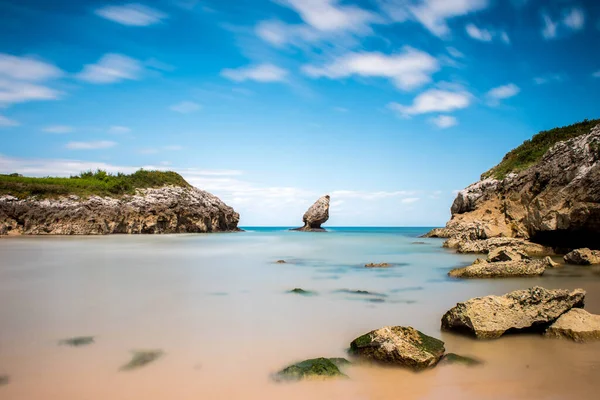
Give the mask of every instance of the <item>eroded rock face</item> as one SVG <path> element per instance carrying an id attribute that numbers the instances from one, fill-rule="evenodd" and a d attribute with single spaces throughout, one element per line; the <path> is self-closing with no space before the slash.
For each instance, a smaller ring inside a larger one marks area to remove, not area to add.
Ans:
<path id="1" fill-rule="evenodd" d="M 490 296 L 474 298 L 462 303 L 459 303 L 442 317 L 442 329 L 456 331 L 473 335 L 479 339 L 494 339 L 499 337 L 510 330 L 519 330 L 544 327 L 549 325 L 555 321 L 562 315 L 573 308 L 583 306 L 585 295 L 585 291 L 581 289 L 576 289 L 572 291 L 560 289 L 550 290 L 538 287 L 515 291 L 502 296 Z"/>
<path id="2" fill-rule="evenodd" d="M 385 364 L 406 367 L 415 370 L 421 370 L 435 366 L 441 359 L 445 351 L 444 344 L 442 341 L 426 335 L 411 327 L 392 326 L 390 327 L 385 327 L 372 331 L 355 339 L 350 345 L 350 350 L 352 354 L 365 359 Z"/>
<path id="3" fill-rule="evenodd" d="M 597 340 L 600 340 L 600 315 L 594 315 L 582 309 L 578 309 L 574 308 L 561 316 L 546 330 L 545 335 L 549 337 L 560 338 L 566 338 L 580 343 Z"/>
<path id="4" fill-rule="evenodd" d="M 169 187 L 138 190 L 137 195 L 127 195 L 117 198 L 91 196 L 86 199 L 71 196 L 54 200 L 49 199 L 39 200 L 32 198 L 21 200 L 11 196 L 0 196 L 0 234 L 17 235 L 97 235 L 121 233 L 126 234 L 193 233 L 210 232 L 236 231 L 240 215 L 214 195 L 197 188 Z"/>
<path id="5" fill-rule="evenodd" d="M 596 250 L 591 250 L 588 248 L 583 248 L 574 250 L 564 256 L 564 259 L 566 263 L 578 265 L 585 265 L 600 264 L 600 251 Z"/>
<path id="6" fill-rule="evenodd" d="M 452 238 L 455 242 L 448 247 L 455 247 L 460 242 L 485 239 L 496 237 L 511 237 L 537 240 L 555 247 L 571 247 L 575 241 L 580 246 L 585 243 L 599 243 L 600 231 L 600 125 L 593 128 L 590 133 L 554 145 L 537 164 L 521 172 L 507 175 L 503 180 L 486 179 L 471 185 L 459 193 L 452 206 L 452 217 L 444 229 L 438 229 L 430 236 Z"/>
<path id="7" fill-rule="evenodd" d="M 502 262 L 515 261 L 530 260 L 530 257 L 523 251 L 516 248 L 496 248 L 488 253 L 487 262 Z"/>
<path id="8" fill-rule="evenodd" d="M 300 228 L 294 229 L 301 231 L 324 231 L 324 229 L 320 226 L 327 221 L 329 217 L 330 195 L 325 195 L 317 200 L 306 212 L 303 217 L 304 226 Z"/>
<path id="9" fill-rule="evenodd" d="M 492 278 L 515 277 L 533 277 L 542 275 L 547 268 L 552 268 L 547 259 L 537 260 L 532 260 L 526 259 L 510 261 L 501 261 L 491 262 L 483 259 L 479 259 L 471 265 L 466 267 L 451 270 L 447 275 L 458 278 Z"/>

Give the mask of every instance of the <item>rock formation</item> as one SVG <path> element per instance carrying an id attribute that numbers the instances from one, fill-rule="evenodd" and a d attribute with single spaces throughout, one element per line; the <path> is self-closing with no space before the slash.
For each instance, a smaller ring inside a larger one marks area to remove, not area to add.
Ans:
<path id="1" fill-rule="evenodd" d="M 473 335 L 479 339 L 496 339 L 508 331 L 514 331 L 538 328 L 550 325 L 562 315 L 575 307 L 583 307 L 585 291 L 581 289 L 571 291 L 560 289 L 550 290 L 538 287 L 515 291 L 502 296 L 490 296 L 474 298 L 463 303 L 459 303 L 442 317 L 442 329 L 463 332 Z"/>
<path id="2" fill-rule="evenodd" d="M 570 252 L 564 256 L 565 263 L 580 265 L 585 265 L 600 264 L 600 251 L 596 250 L 591 250 L 587 248 L 583 248 L 581 249 L 577 249 Z"/>
<path id="3" fill-rule="evenodd" d="M 600 315 L 594 315 L 582 309 L 572 309 L 564 314 L 546 330 L 545 335 L 549 337 L 560 338 L 566 338 L 581 343 L 596 340 L 600 340 Z"/>
<path id="4" fill-rule="evenodd" d="M 35 198 L 19 199 L 8 195 L 0 196 L 0 234 L 17 235 L 21 234 L 32 235 L 96 235 L 121 233 L 127 234 L 194 233 L 209 232 L 238 231 L 239 214 L 215 196 L 207 192 L 191 187 L 166 186 L 161 188 L 138 189 L 135 195 L 124 195 L 116 198 L 92 196 L 83 199 L 73 195 L 61 198 L 40 200 Z"/>
<path id="5" fill-rule="evenodd" d="M 471 265 L 466 267 L 453 269 L 447 275 L 458 278 L 491 278 L 514 277 L 533 277 L 542 275 L 547 268 L 553 268 L 553 265 L 548 262 L 547 258 L 539 260 L 524 259 L 520 260 L 496 261 L 492 262 L 482 259 L 478 259 Z"/>
<path id="6" fill-rule="evenodd" d="M 421 370 L 435 366 L 445 353 L 444 342 L 426 335 L 411 327 L 392 326 L 378 329 L 361 336 L 351 342 L 350 347 L 351 354 L 369 360 L 388 365 L 406 367 L 415 370 Z"/>
<path id="7" fill-rule="evenodd" d="M 304 227 L 293 229 L 298 231 L 321 232 L 326 231 L 320 226 L 328 220 L 329 216 L 329 212 L 330 196 L 326 195 L 317 200 L 306 212 L 303 216 Z"/>
<path id="8" fill-rule="evenodd" d="M 350 364 L 349 361 L 343 358 L 317 358 L 303 361 L 289 366 L 278 372 L 273 378 L 277 381 L 295 381 L 309 379 L 347 378 L 347 376 L 340 371 L 339 367 Z"/>
<path id="9" fill-rule="evenodd" d="M 596 125 L 590 132 L 553 145 L 537 163 L 522 171 L 508 174 L 502 179 L 488 177 L 460 191 L 451 208 L 452 217 L 445 227 L 430 232 L 428 236 L 453 238 L 448 247 L 458 247 L 461 242 L 501 237 L 522 238 L 557 248 L 600 247 L 600 162 L 600 125 Z"/>

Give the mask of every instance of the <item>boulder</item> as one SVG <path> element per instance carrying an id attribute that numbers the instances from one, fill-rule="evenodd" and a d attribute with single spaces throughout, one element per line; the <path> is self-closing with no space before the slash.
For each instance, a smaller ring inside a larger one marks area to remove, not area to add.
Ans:
<path id="1" fill-rule="evenodd" d="M 350 353 L 358 357 L 384 364 L 405 367 L 415 370 L 421 370 L 435 366 L 441 359 L 445 351 L 444 342 L 426 335 L 411 327 L 391 326 L 378 329 L 361 336 L 350 343 Z"/>
<path id="2" fill-rule="evenodd" d="M 488 253 L 487 262 L 499 262 L 514 261 L 529 260 L 530 258 L 525 252 L 517 248 L 495 248 Z"/>
<path id="3" fill-rule="evenodd" d="M 549 290 L 541 287 L 534 287 L 529 289 L 511 292 L 502 296 L 493 296 L 478 297 L 458 304 L 443 315 L 441 322 L 442 329 L 456 331 L 473 335 L 479 339 L 494 339 L 500 337 L 508 331 L 514 331 L 543 328 L 549 326 L 562 315 L 574 307 L 583 307 L 585 292 L 582 288 L 571 291 L 562 289 Z"/>
<path id="4" fill-rule="evenodd" d="M 538 260 L 529 260 L 509 261 L 491 262 L 481 259 L 477 259 L 472 265 L 465 267 L 453 269 L 447 275 L 457 278 L 491 278 L 514 277 L 533 277 L 542 275 L 547 268 L 552 268 L 546 259 Z"/>
<path id="5" fill-rule="evenodd" d="M 388 263 L 369 263 L 364 265 L 367 268 L 384 268 L 391 267 L 392 265 Z"/>
<path id="6" fill-rule="evenodd" d="M 453 237 L 444 242 L 444 247 L 455 249 L 459 253 L 479 253 L 488 254 L 496 249 L 510 248 L 516 251 L 519 251 L 529 256 L 545 256 L 554 254 L 552 248 L 543 246 L 523 239 L 506 237 L 497 237 L 486 239 L 476 240 L 466 239 L 458 237 Z"/>
<path id="7" fill-rule="evenodd" d="M 580 248 L 572 251 L 564 256 L 565 263 L 580 265 L 585 265 L 600 264 L 600 251 L 596 250 L 591 250 L 588 248 Z"/>
<path id="8" fill-rule="evenodd" d="M 561 316 L 546 330 L 545 334 L 547 337 L 562 338 L 566 338 L 581 343 L 596 340 L 600 340 L 600 315 L 594 315 L 582 309 L 574 308 Z"/>
<path id="9" fill-rule="evenodd" d="M 339 366 L 350 364 L 348 360 L 341 358 L 317 358 L 307 360 L 297 363 L 291 365 L 278 372 L 274 377 L 275 380 L 282 381 L 294 381 L 308 379 L 320 379 L 348 377 L 340 371 Z"/>
<path id="10" fill-rule="evenodd" d="M 306 212 L 303 216 L 304 227 L 293 229 L 298 231 L 321 232 L 326 231 L 320 226 L 328 220 L 329 214 L 330 196 L 326 195 L 318 199 Z"/>

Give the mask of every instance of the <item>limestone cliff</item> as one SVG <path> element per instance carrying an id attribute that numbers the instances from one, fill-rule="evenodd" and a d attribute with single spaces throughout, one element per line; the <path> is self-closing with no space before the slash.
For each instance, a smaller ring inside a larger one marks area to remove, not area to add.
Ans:
<path id="1" fill-rule="evenodd" d="M 137 189 L 135 194 L 111 197 L 90 196 L 84 199 L 74 195 L 52 199 L 38 199 L 34 197 L 19 199 L 10 195 L 0 196 L 0 235 L 96 235 L 122 233 L 127 234 L 194 233 L 230 231 L 238 231 L 239 214 L 212 194 L 192 187 L 165 186 L 159 188 Z"/>
<path id="2" fill-rule="evenodd" d="M 486 239 L 501 236 L 527 239 L 554 247 L 567 248 L 588 247 L 598 249 L 600 245 L 600 124 L 587 133 L 555 144 L 535 164 L 520 172 L 508 173 L 503 179 L 487 178 L 471 185 L 459 192 L 451 208 L 452 218 L 444 228 L 434 230 L 428 235 L 455 239 L 453 243 L 466 240 Z"/>

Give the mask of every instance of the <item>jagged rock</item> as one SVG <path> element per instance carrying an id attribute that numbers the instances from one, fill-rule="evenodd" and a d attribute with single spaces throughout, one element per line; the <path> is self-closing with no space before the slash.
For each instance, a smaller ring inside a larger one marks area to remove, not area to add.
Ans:
<path id="1" fill-rule="evenodd" d="M 426 335 L 411 327 L 392 326 L 378 329 L 361 336 L 351 342 L 350 347 L 351 354 L 369 360 L 385 364 L 406 367 L 415 370 L 420 370 L 435 366 L 441 359 L 445 351 L 444 346 L 444 342 Z"/>
<path id="2" fill-rule="evenodd" d="M 392 265 L 388 263 L 369 263 L 364 265 L 367 268 L 384 268 L 391 267 Z"/>
<path id="3" fill-rule="evenodd" d="M 314 358 L 290 365 L 279 372 L 273 378 L 278 381 L 294 381 L 307 379 L 330 378 L 348 377 L 340 371 L 339 367 L 349 364 L 348 360 L 341 358 Z"/>
<path id="4" fill-rule="evenodd" d="M 447 275 L 458 278 L 490 278 L 513 277 L 532 277 L 542 275 L 546 269 L 551 267 L 545 259 L 539 260 L 527 260 L 490 262 L 482 259 L 478 259 L 472 265 L 465 267 L 453 269 Z"/>
<path id="5" fill-rule="evenodd" d="M 582 288 L 571 291 L 560 289 L 549 290 L 538 286 L 528 289 L 511 292 L 502 296 L 490 296 L 473 298 L 457 305 L 444 314 L 441 323 L 442 329 L 456 331 L 470 334 L 479 339 L 493 339 L 501 336 L 508 331 L 514 331 L 546 327 L 555 321 L 563 314 L 575 307 L 583 307 L 585 292 Z"/>
<path id="6" fill-rule="evenodd" d="M 497 248 L 488 252 L 487 262 L 499 262 L 514 261 L 529 260 L 530 258 L 526 253 L 519 249 L 513 248 Z"/>
<path id="7" fill-rule="evenodd" d="M 507 174 L 502 180 L 486 178 L 469 186 L 458 194 L 451 208 L 452 217 L 445 228 L 432 231 L 429 236 L 455 239 L 447 245 L 453 248 L 463 241 L 488 239 L 495 237 L 511 237 L 531 239 L 556 247 L 596 246 L 600 238 L 600 125 L 596 125 L 590 132 L 556 144 L 550 148 L 536 164 L 522 171 Z"/>
<path id="8" fill-rule="evenodd" d="M 329 214 L 330 196 L 326 195 L 318 199 L 306 212 L 303 216 L 304 227 L 293 229 L 300 231 L 319 232 L 326 231 L 320 226 L 328 220 Z"/>
<path id="9" fill-rule="evenodd" d="M 98 235 L 120 233 L 136 234 L 189 233 L 228 231 L 238 231 L 239 214 L 212 194 L 195 188 L 168 186 L 160 188 L 139 189 L 135 195 L 126 195 L 116 198 L 91 196 L 86 199 L 80 199 L 76 196 L 41 200 L 33 198 L 19 200 L 11 196 L 0 196 L 0 234 L 16 235 L 20 234 L 33 235 Z"/>
<path id="10" fill-rule="evenodd" d="M 580 265 L 585 265 L 600 264 L 600 251 L 596 250 L 591 250 L 588 248 L 580 248 L 572 251 L 564 256 L 565 263 Z"/>
<path id="11" fill-rule="evenodd" d="M 520 238 L 498 237 L 478 240 L 464 240 L 459 237 L 453 237 L 444 242 L 444 247 L 456 249 L 458 253 L 480 253 L 487 254 L 496 249 L 509 248 L 522 252 L 530 256 L 543 256 L 555 254 L 550 247 L 543 246 Z"/>
<path id="12" fill-rule="evenodd" d="M 561 316 L 546 330 L 545 335 L 549 337 L 562 338 L 567 338 L 579 343 L 596 340 L 600 340 L 600 315 L 594 315 L 582 309 L 578 309 L 574 308 Z"/>

